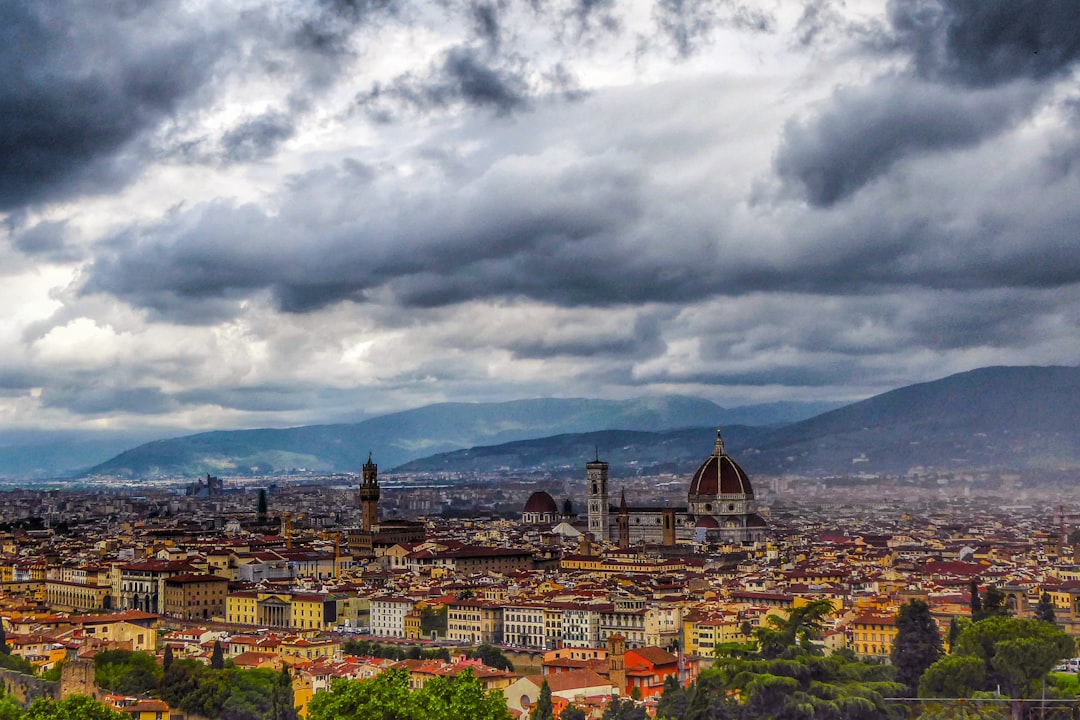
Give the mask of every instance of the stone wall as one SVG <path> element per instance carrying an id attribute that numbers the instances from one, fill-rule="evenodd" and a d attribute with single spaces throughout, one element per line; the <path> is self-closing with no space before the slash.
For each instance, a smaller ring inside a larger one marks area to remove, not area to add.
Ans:
<path id="1" fill-rule="evenodd" d="M 41 697 L 46 697 L 56 700 L 60 700 L 60 683 L 48 681 L 4 668 L 0 668 L 0 681 L 5 693 L 26 707 L 34 700 Z"/>

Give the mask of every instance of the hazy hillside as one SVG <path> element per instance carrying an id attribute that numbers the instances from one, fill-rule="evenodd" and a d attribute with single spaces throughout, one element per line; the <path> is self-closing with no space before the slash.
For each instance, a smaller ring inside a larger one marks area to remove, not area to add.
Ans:
<path id="1" fill-rule="evenodd" d="M 445 451 L 565 433 L 588 432 L 613 428 L 654 431 L 693 426 L 714 426 L 749 418 L 758 423 L 777 424 L 803 418 L 822 410 L 821 404 L 782 403 L 726 410 L 712 402 L 676 396 L 619 401 L 579 399 L 542 399 L 495 403 L 445 403 L 378 417 L 354 424 L 309 426 L 295 428 L 210 432 L 148 443 L 127 451 L 92 468 L 87 474 L 142 477 L 197 475 L 207 472 L 229 474 L 262 473 L 300 468 L 323 471 L 356 471 L 363 464 L 370 449 L 381 466 L 387 468 L 421 457 Z"/>
<path id="2" fill-rule="evenodd" d="M 776 473 L 829 474 L 840 472 L 902 472 L 918 466 L 939 469 L 1031 468 L 1054 469 L 1080 467 L 1080 367 L 990 367 L 954 375 L 941 380 L 904 387 L 767 433 L 746 449 L 747 459 L 760 472 Z"/>
<path id="3" fill-rule="evenodd" d="M 911 470 L 1052 469 L 1080 468 L 1080 369 L 1056 367 L 1000 367 L 982 369 L 895 390 L 779 429 L 724 427 L 726 447 L 751 474 L 831 475 L 861 473 L 904 473 Z M 558 471 L 567 467 L 580 468 L 598 444 L 615 473 L 691 472 L 712 448 L 712 426 L 662 433 L 615 432 L 544 438 L 445 454 L 410 462 L 402 471 L 495 471 L 506 469 Z"/>
<path id="4" fill-rule="evenodd" d="M 518 472 L 534 471 L 582 473 L 584 464 L 598 455 L 609 464 L 612 475 L 624 477 L 637 474 L 686 473 L 693 471 L 713 450 L 717 428 L 709 426 L 658 432 L 611 430 L 590 433 L 568 434 L 444 453 L 406 463 L 394 470 L 404 473 L 483 472 Z M 722 428 L 727 449 L 734 454 L 767 431 L 761 428 L 733 425 Z"/>

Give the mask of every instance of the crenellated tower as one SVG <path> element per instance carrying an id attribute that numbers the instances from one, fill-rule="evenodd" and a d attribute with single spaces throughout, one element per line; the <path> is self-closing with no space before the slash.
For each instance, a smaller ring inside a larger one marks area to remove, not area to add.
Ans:
<path id="1" fill-rule="evenodd" d="M 362 482 L 359 492 L 359 496 L 361 504 L 361 528 L 365 531 L 372 531 L 378 523 L 378 504 L 380 493 L 377 477 L 377 465 L 373 463 L 370 451 L 369 457 L 362 469 Z"/>

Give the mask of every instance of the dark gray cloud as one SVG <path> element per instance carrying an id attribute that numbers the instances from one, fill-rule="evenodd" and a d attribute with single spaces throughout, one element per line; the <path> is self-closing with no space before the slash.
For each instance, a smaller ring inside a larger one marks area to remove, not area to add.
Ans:
<path id="1" fill-rule="evenodd" d="M 497 51 L 502 43 L 502 29 L 499 6 L 493 2 L 475 2 L 470 7 L 474 34 L 487 45 L 491 51 Z"/>
<path id="2" fill-rule="evenodd" d="M 282 112 L 268 112 L 261 115 L 245 120 L 225 133 L 221 140 L 223 158 L 226 163 L 246 162 L 263 159 L 275 153 L 279 145 L 292 137 L 296 129 L 293 120 Z"/>
<path id="3" fill-rule="evenodd" d="M 958 93 L 948 87 L 899 77 L 891 77 L 865 87 L 838 89 L 819 113 L 804 121 L 794 120 L 787 123 L 775 163 L 778 174 L 786 181 L 797 184 L 808 201 L 815 206 L 828 206 L 847 198 L 902 159 L 910 156 L 972 146 L 1008 128 L 1026 115 L 1037 90 L 1029 85 L 1014 85 L 1007 88 L 965 93 Z"/>
<path id="4" fill-rule="evenodd" d="M 911 48 L 917 69 L 922 76 L 977 87 L 991 86 L 1022 78 L 1040 80 L 1062 72 L 1080 58 L 1080 14 L 1074 0 L 889 0 L 888 18 L 902 45 Z"/>
<path id="5" fill-rule="evenodd" d="M 13 232 L 14 245 L 20 252 L 46 262 L 65 263 L 81 260 L 86 255 L 83 250 L 69 243 L 67 239 L 68 229 L 68 221 L 42 221 L 30 227 Z"/>
<path id="6" fill-rule="evenodd" d="M 58 2 L 49 3 L 15 2 L 0 5 L 0 28 L 4 28 L 0 49 L 0 65 L 4 70 L 4 80 L 0 85 L 0 210 L 76 191 L 101 192 L 127 180 L 134 169 L 118 161 L 117 153 L 143 132 L 156 126 L 194 92 L 212 70 L 220 51 L 220 40 L 196 27 L 194 20 L 160 2 L 146 4 Z M 158 30 L 171 23 L 171 33 Z"/>
<path id="7" fill-rule="evenodd" d="M 657 0 L 652 11 L 659 35 L 666 40 L 679 58 L 687 58 L 693 55 L 701 48 L 711 43 L 714 30 L 719 27 L 728 27 L 747 32 L 773 32 L 776 28 L 776 18 L 762 8 L 730 0 Z M 651 42 L 647 37 L 641 40 L 646 45 Z"/>
<path id="8" fill-rule="evenodd" d="M 992 137 L 1031 115 L 1056 79 L 1063 76 L 1080 56 L 1080 14 L 1070 0 L 982 0 L 889 0 L 886 26 L 875 26 L 873 33 L 847 24 L 848 32 L 861 36 L 866 43 L 910 59 L 910 67 L 880 76 L 862 88 L 840 87 L 815 116 L 787 123 L 775 163 L 776 172 L 810 203 L 821 208 L 846 199 L 905 158 L 969 147 Z M 821 33 L 843 24 L 829 3 L 818 0 L 807 4 L 797 32 L 806 45 Z"/>
<path id="9" fill-rule="evenodd" d="M 92 416 L 113 414 L 119 412 L 147 415 L 173 412 L 180 409 L 180 403 L 157 387 L 144 386 L 136 387 L 117 387 L 98 383 L 88 378 L 87 382 L 70 385 L 51 384 L 43 389 L 41 396 L 41 402 L 44 407 L 64 409 L 79 415 Z"/>
<path id="10" fill-rule="evenodd" d="M 358 105 L 376 119 L 390 119 L 398 107 L 421 113 L 461 106 L 491 109 L 498 115 L 506 115 L 529 106 L 530 88 L 522 73 L 523 68 L 497 64 L 505 62 L 469 46 L 459 46 L 449 49 L 424 75 L 405 73 L 386 86 L 377 85 L 357 98 Z"/>

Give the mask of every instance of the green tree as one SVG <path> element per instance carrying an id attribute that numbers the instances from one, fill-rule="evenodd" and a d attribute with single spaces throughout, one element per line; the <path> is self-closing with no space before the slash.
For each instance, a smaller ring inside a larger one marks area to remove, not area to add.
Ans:
<path id="1" fill-rule="evenodd" d="M 1022 699 L 1033 697 L 1041 688 L 1043 679 L 1061 659 L 1073 656 L 1075 648 L 1074 640 L 1055 625 L 1031 619 L 1020 619 L 1004 616 L 995 616 L 972 624 L 963 630 L 958 641 L 956 655 L 978 659 L 982 662 L 985 675 L 981 690 L 994 690 L 999 687 L 1010 697 Z M 1022 715 L 1022 707 L 1017 704 L 1017 713 Z"/>
<path id="2" fill-rule="evenodd" d="M 915 695 L 918 689 L 919 681 L 924 671 L 942 657 L 943 651 L 939 630 L 936 622 L 931 614 L 928 604 L 920 600 L 913 600 L 901 607 L 896 622 L 898 631 L 891 650 L 891 660 L 896 669 L 896 680 L 906 686 L 909 695 Z"/>
<path id="3" fill-rule="evenodd" d="M 859 661 L 852 653 L 837 652 L 825 657 L 797 651 L 792 657 L 773 659 L 721 659 L 709 670 L 703 671 L 692 689 L 684 714 L 676 716 L 679 720 L 754 720 L 761 718 L 812 720 L 878 720 L 889 717 L 895 708 L 886 704 L 884 698 L 896 695 L 903 687 L 891 679 L 893 670 L 890 666 Z"/>
<path id="4" fill-rule="evenodd" d="M 419 690 L 410 692 L 408 671 L 400 669 L 392 669 L 374 678 L 362 681 L 336 680 L 329 691 L 316 694 L 308 705 L 308 720 L 510 720 L 504 697 L 500 691 L 484 692 L 480 681 L 468 670 L 452 680 L 440 677 L 430 680 Z"/>
<path id="5" fill-rule="evenodd" d="M 572 705 L 566 707 L 560 715 L 560 720 L 588 720 L 585 712 L 576 706 Z"/>
<path id="6" fill-rule="evenodd" d="M 969 584 L 971 617 L 973 622 L 983 619 L 983 608 L 977 579 L 972 579 Z"/>
<path id="7" fill-rule="evenodd" d="M 1051 597 L 1048 592 L 1044 591 L 1041 595 L 1038 603 L 1034 611 L 1034 615 L 1035 619 L 1052 624 L 1056 622 L 1055 608 Z"/>
<path id="8" fill-rule="evenodd" d="M 647 716 L 645 708 L 637 705 L 635 702 L 629 699 L 621 700 L 617 697 L 612 697 L 602 717 L 602 720 L 646 720 Z"/>
<path id="9" fill-rule="evenodd" d="M 954 616 L 950 619 L 950 622 L 947 633 L 947 638 L 950 654 L 954 652 L 958 639 L 963 627 L 961 620 L 958 617 Z"/>
<path id="10" fill-rule="evenodd" d="M 219 640 L 215 640 L 210 661 L 210 668 L 216 670 L 222 670 L 224 667 L 224 652 Z"/>
<path id="11" fill-rule="evenodd" d="M 803 651 L 814 651 L 812 641 L 820 637 L 826 620 L 833 613 L 832 604 L 828 599 L 819 599 L 790 610 L 786 619 L 775 615 L 769 615 L 766 619 L 767 626 L 756 629 L 756 634 L 762 656 L 769 660 L 784 656 L 790 657 L 797 646 Z"/>
<path id="12" fill-rule="evenodd" d="M 485 665 L 499 669 L 509 671 L 513 671 L 513 664 L 499 648 L 486 643 L 480 645 L 466 653 L 467 657 L 471 659 L 478 659 Z"/>
<path id="13" fill-rule="evenodd" d="M 107 690 L 124 695 L 141 695 L 158 689 L 162 676 L 162 670 L 153 656 L 143 652 L 135 652 L 117 649 L 98 652 L 93 659 L 96 684 Z"/>
<path id="14" fill-rule="evenodd" d="M 2 695 L 0 698 L 0 720 L 20 720 L 23 716 L 23 706 L 8 695 Z"/>
<path id="15" fill-rule="evenodd" d="M 32 702 L 23 716 L 23 720 L 130 720 L 128 716 L 118 712 L 87 696 L 86 695 L 70 695 L 59 702 L 44 698 L 40 698 Z"/>
<path id="16" fill-rule="evenodd" d="M 939 660 L 926 669 L 919 681 L 918 694 L 920 698 L 946 697 L 948 698 L 971 697 L 974 692 L 985 686 L 986 676 L 986 668 L 984 662 L 978 657 L 955 655 L 950 655 Z"/>
<path id="17" fill-rule="evenodd" d="M 0 620 L 0 654 L 9 655 L 11 649 L 6 640 L 6 629 L 4 628 L 2 620 Z"/>
<path id="18" fill-rule="evenodd" d="M 268 513 L 268 507 L 267 492 L 265 488 L 260 488 L 258 492 L 257 503 L 257 515 L 260 520 L 264 520 Z"/>
<path id="19" fill-rule="evenodd" d="M 545 678 L 542 683 L 536 704 L 530 715 L 530 720 L 554 720 L 554 710 L 551 690 L 549 684 Z"/>
<path id="20" fill-rule="evenodd" d="M 434 634 L 438 637 L 445 637 L 447 633 L 448 623 L 448 607 L 444 605 L 437 609 L 429 607 L 424 607 L 421 611 L 421 632 L 424 637 L 429 638 Z"/>
<path id="21" fill-rule="evenodd" d="M 163 656 L 162 667 L 163 672 L 167 672 L 173 663 L 174 661 L 174 656 L 171 645 L 166 644 L 165 652 Z"/>
<path id="22" fill-rule="evenodd" d="M 1004 616 L 1009 614 L 1006 605 L 1006 595 L 997 587 L 992 585 L 988 587 L 982 603 L 982 619 L 990 617 Z"/>
<path id="23" fill-rule="evenodd" d="M 690 698 L 690 693 L 678 680 L 675 676 L 670 675 L 665 678 L 663 692 L 657 706 L 657 717 L 661 720 L 678 720 L 685 718 Z"/>

